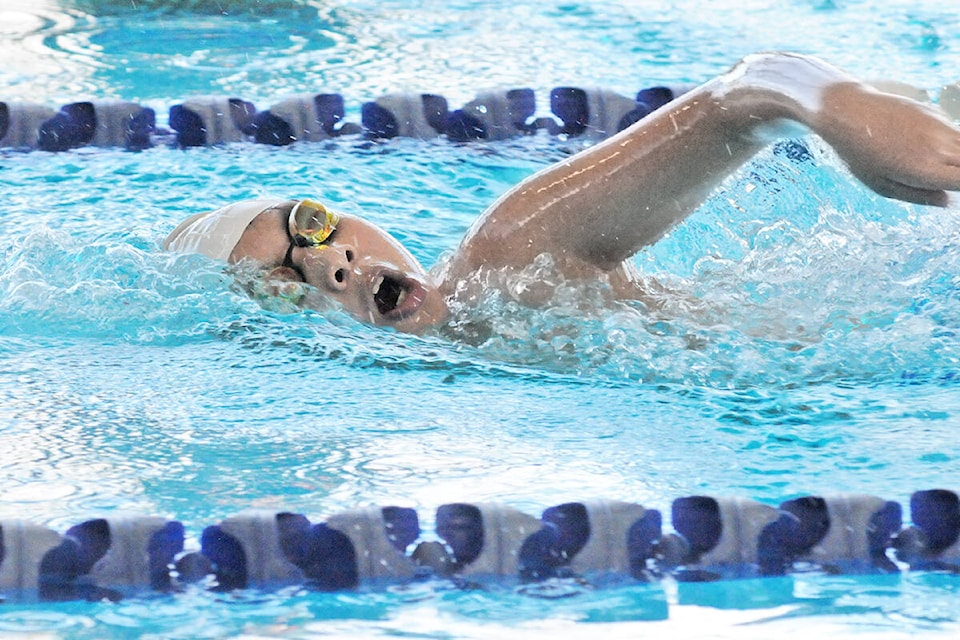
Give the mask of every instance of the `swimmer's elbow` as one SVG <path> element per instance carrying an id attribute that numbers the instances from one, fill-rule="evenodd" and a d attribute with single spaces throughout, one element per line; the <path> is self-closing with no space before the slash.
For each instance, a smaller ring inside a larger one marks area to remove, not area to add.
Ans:
<path id="1" fill-rule="evenodd" d="M 719 96 L 725 109 L 735 116 L 738 123 L 757 135 L 768 137 L 772 135 L 791 135 L 788 126 L 804 125 L 809 127 L 826 105 L 825 94 L 827 89 L 840 83 L 856 82 L 855 78 L 817 58 L 793 53 L 770 52 L 747 56 L 728 73 L 717 80 L 720 84 Z"/>

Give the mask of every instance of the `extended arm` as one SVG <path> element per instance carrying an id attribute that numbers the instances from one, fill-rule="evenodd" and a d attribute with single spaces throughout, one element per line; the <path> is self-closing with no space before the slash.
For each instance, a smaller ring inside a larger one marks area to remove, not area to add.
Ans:
<path id="1" fill-rule="evenodd" d="M 524 266 L 540 253 L 550 252 L 569 274 L 613 269 L 641 248 L 652 243 L 697 208 L 720 182 L 778 136 L 789 132 L 799 124 L 822 136 L 840 155 L 859 179 L 882 195 L 920 203 L 946 205 L 946 190 L 960 190 L 960 132 L 936 111 L 907 99 L 878 92 L 816 58 L 785 54 L 764 54 L 748 57 L 728 73 L 682 96 L 619 134 L 525 180 L 491 206 L 468 233 L 455 257 L 455 269 L 466 271 L 486 266 Z"/>

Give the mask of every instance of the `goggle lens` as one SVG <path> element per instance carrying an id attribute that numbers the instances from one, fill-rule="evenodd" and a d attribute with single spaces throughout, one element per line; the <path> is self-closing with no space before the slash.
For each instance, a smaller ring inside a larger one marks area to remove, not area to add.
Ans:
<path id="1" fill-rule="evenodd" d="M 313 200 L 305 199 L 297 203 L 290 212 L 288 223 L 290 235 L 299 246 L 320 246 L 332 235 L 340 221 L 340 216 L 334 212 L 329 210 L 322 204 Z"/>

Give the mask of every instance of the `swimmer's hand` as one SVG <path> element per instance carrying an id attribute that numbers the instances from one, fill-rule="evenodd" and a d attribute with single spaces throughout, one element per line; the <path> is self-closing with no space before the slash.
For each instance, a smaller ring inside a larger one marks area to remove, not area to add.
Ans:
<path id="1" fill-rule="evenodd" d="M 306 288 L 299 274 L 291 268 L 280 266 L 264 272 L 255 285 L 254 290 L 255 296 L 259 298 L 280 298 L 294 305 L 298 305 L 306 293 Z"/>
<path id="2" fill-rule="evenodd" d="M 914 203 L 947 207 L 949 200 L 948 191 L 960 191 L 960 132 L 938 109 L 895 95 L 882 93 L 858 82 L 841 82 L 823 90 L 821 105 L 808 124 L 837 151 L 857 178 L 874 191 L 884 196 Z"/>

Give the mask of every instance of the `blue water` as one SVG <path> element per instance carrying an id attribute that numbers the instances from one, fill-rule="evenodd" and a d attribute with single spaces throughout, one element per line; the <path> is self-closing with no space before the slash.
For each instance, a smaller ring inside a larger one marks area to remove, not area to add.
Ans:
<path id="1" fill-rule="evenodd" d="M 428 528 L 434 507 L 452 501 L 499 501 L 535 514 L 557 502 L 593 498 L 627 499 L 668 512 L 671 499 L 697 493 L 744 496 L 773 504 L 798 495 L 855 490 L 905 502 L 916 489 L 959 486 L 960 213 L 891 203 L 861 190 L 817 140 L 807 140 L 808 159 L 770 150 L 726 183 L 701 211 L 635 261 L 643 273 L 679 291 L 674 313 L 656 318 L 630 306 L 586 317 L 564 304 L 539 312 L 512 308 L 492 296 L 479 312 L 493 319 L 501 337 L 474 346 L 436 336 L 416 338 L 365 327 L 339 314 L 278 314 L 263 309 L 236 290 L 221 266 L 198 256 L 166 256 L 158 243 L 184 217 L 199 210 L 256 195 L 317 196 L 372 219 L 402 239 L 426 265 L 452 248 L 478 213 L 517 180 L 577 149 L 581 143 L 540 138 L 467 146 L 408 140 L 373 147 L 348 140 L 278 149 L 243 144 L 216 149 L 78 150 L 60 154 L 0 152 L 0 517 L 23 517 L 61 530 L 91 517 L 130 511 L 178 518 L 193 532 L 248 507 L 301 511 L 316 519 L 366 503 L 416 506 Z M 237 2 L 203 3 L 4 0 L 0 8 L 0 83 L 4 97 L 57 104 L 95 96 L 138 100 L 164 114 L 169 105 L 195 94 L 237 94 L 264 108 L 293 91 L 343 92 L 353 121 L 361 102 L 394 90 L 433 91 L 460 105 L 481 87 L 526 85 L 541 94 L 558 84 L 600 85 L 628 94 L 649 83 L 702 81 L 754 50 L 779 48 L 816 53 L 864 77 L 901 79 L 930 90 L 960 78 L 960 11 L 934 2 L 837 1 L 641 2 Z M 960 630 L 960 584 L 954 576 L 906 572 L 897 577 L 801 577 L 692 586 L 669 582 L 573 589 L 571 598 L 545 599 L 506 588 L 464 592 L 442 585 L 327 595 L 292 590 L 224 596 L 197 592 L 108 604 L 4 605 L 0 610 L 0 635 L 32 632 L 60 637 L 542 637 L 546 634 L 668 637 L 951 636 Z"/>

